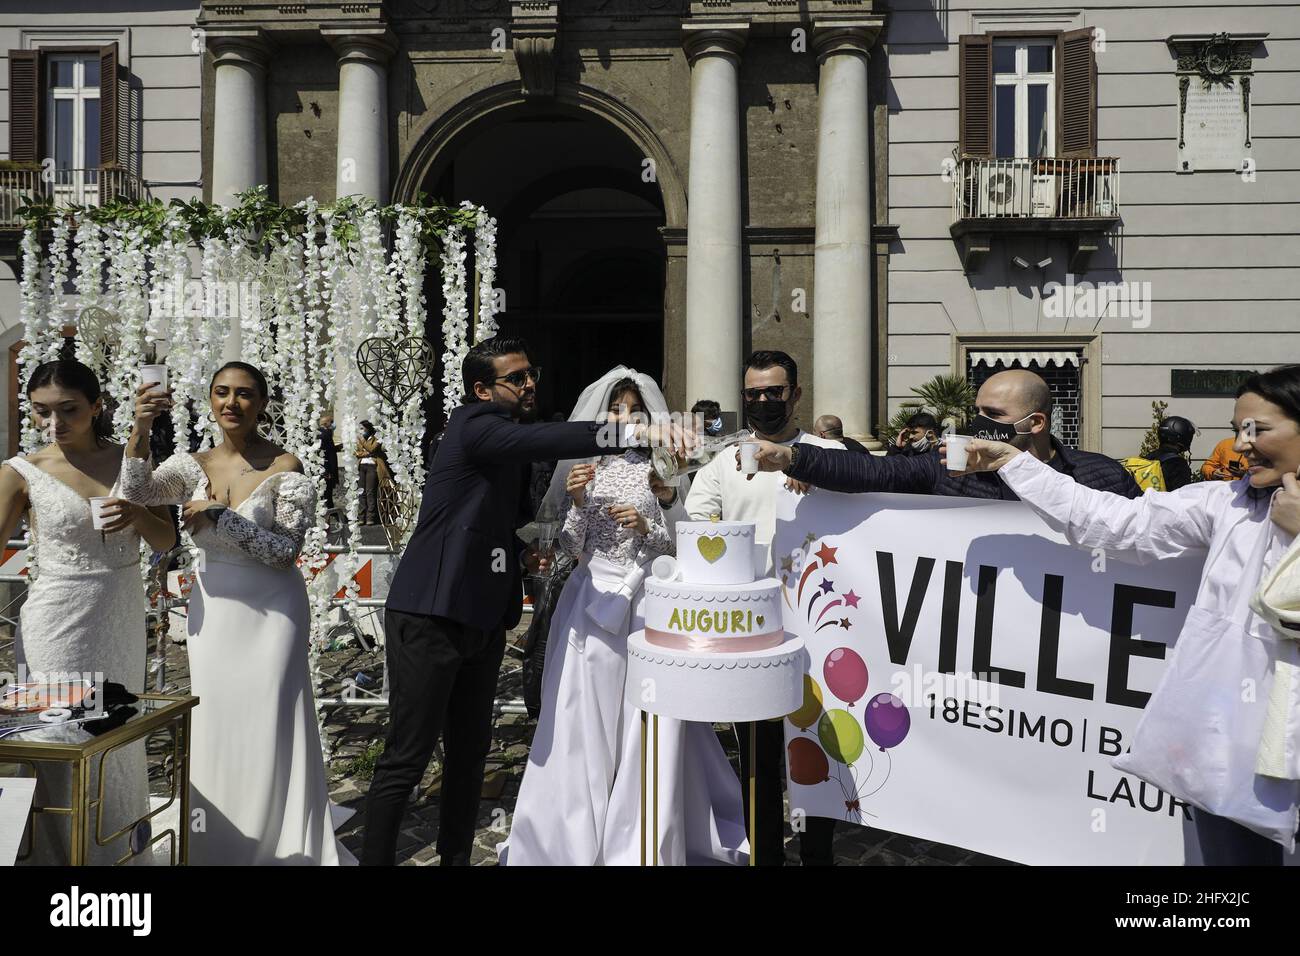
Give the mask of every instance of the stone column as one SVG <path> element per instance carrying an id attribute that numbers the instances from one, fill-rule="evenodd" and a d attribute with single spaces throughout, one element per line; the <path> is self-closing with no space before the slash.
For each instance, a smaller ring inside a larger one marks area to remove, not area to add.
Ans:
<path id="1" fill-rule="evenodd" d="M 871 240 L 872 219 L 869 145 L 868 52 L 880 28 L 879 22 L 867 21 L 814 23 L 813 48 L 819 59 L 819 108 L 817 146 L 813 321 L 813 380 L 816 409 L 807 410 L 807 415 L 835 414 L 843 420 L 845 434 L 861 439 L 871 437 L 872 423 L 868 421 L 873 384 L 871 311 L 873 258 Z"/>
<path id="2" fill-rule="evenodd" d="M 234 204 L 236 193 L 268 182 L 265 78 L 269 48 L 259 29 L 206 32 L 205 41 L 213 53 L 215 74 L 212 163 L 212 203 L 225 205 Z"/>
<path id="3" fill-rule="evenodd" d="M 387 26 L 359 25 L 322 28 L 321 33 L 333 46 L 339 57 L 339 100 L 336 175 L 336 197 L 358 195 L 370 198 L 383 205 L 389 201 L 388 110 L 387 106 L 388 62 L 397 47 L 396 37 Z"/>
<path id="4" fill-rule="evenodd" d="M 749 25 L 745 24 L 684 24 L 684 46 L 691 64 L 691 106 L 688 199 L 686 318 L 686 407 L 702 398 L 715 398 L 725 410 L 737 411 L 740 407 L 741 367 L 743 357 L 742 222 L 741 195 L 742 158 L 740 152 L 739 61 Z"/>

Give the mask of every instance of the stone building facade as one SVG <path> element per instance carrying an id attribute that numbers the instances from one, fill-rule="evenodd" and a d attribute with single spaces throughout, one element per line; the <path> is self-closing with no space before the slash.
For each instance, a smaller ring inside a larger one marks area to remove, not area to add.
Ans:
<path id="1" fill-rule="evenodd" d="M 543 405 L 564 412 L 585 382 L 620 361 L 660 376 L 675 407 L 708 397 L 737 408 L 740 358 L 751 348 L 785 348 L 800 362 L 804 424 L 818 414 L 840 414 L 851 435 L 873 434 L 915 387 L 941 373 L 981 380 L 993 370 L 1022 364 L 1044 371 L 1061 401 L 1060 434 L 1117 457 L 1135 453 L 1157 398 L 1203 426 L 1193 452 L 1199 459 L 1226 433 L 1232 383 L 1241 372 L 1300 358 L 1295 294 L 1300 258 L 1294 213 L 1300 200 L 1299 9 L 1294 4 L 1096 3 L 1074 7 L 940 0 L 399 0 L 352 2 L 203 1 L 195 12 L 195 114 L 178 134 L 201 130 L 201 192 L 216 202 L 263 182 L 281 203 L 359 193 L 385 201 L 474 200 L 498 215 L 502 327 L 526 337 L 544 370 Z M 5 293 L 0 320 L 13 327 L 13 297 Z"/>

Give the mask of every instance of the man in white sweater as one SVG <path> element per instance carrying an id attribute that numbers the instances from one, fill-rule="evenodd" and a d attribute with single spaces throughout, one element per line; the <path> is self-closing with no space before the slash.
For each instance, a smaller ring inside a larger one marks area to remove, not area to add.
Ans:
<path id="1" fill-rule="evenodd" d="M 750 478 L 737 470 L 734 455 L 721 454 L 697 472 L 685 506 L 692 520 L 707 520 L 717 514 L 720 520 L 754 522 L 756 540 L 768 548 L 767 576 L 773 575 L 771 546 L 774 535 L 777 495 L 788 493 L 783 487 L 803 494 L 808 486 L 777 473 L 761 473 Z M 804 432 L 796 425 L 796 412 L 801 393 L 797 378 L 797 365 L 789 355 L 780 351 L 755 351 L 745 363 L 743 395 L 745 418 L 758 437 L 778 444 L 804 443 L 842 450 L 841 444 Z M 756 743 L 757 862 L 761 865 L 783 865 L 784 814 L 782 804 L 784 733 L 781 721 L 759 722 Z M 808 817 L 800 841 L 800 854 L 804 865 L 831 865 L 834 820 Z M 743 780 L 748 778 L 748 724 L 736 726 L 740 747 Z"/>

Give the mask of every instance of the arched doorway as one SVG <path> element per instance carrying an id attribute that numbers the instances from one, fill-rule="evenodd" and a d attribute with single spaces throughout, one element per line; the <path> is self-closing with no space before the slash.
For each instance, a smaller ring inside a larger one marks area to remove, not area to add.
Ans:
<path id="1" fill-rule="evenodd" d="M 646 153 L 612 122 L 571 105 L 517 103 L 490 111 L 461 127 L 435 154 L 415 188 L 454 205 L 465 199 L 485 205 L 498 219 L 498 258 L 496 286 L 504 291 L 504 309 L 497 317 L 502 333 L 526 339 L 533 362 L 544 369 L 538 404 L 542 415 L 567 414 L 584 386 L 614 365 L 627 364 L 663 380 L 665 250 L 660 229 L 665 223 L 664 202 L 657 183 L 643 181 Z M 429 290 L 431 321 L 441 308 L 440 288 L 435 280 Z"/>

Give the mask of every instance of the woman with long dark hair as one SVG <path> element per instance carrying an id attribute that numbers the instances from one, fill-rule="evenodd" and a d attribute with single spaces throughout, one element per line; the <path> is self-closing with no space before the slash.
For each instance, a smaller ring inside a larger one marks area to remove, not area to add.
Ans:
<path id="1" fill-rule="evenodd" d="M 153 471 L 147 456 L 151 421 L 171 405 L 169 393 L 140 389 L 122 479 L 123 494 L 133 502 L 182 504 L 185 522 L 204 555 L 190 603 L 187 644 L 193 693 L 201 699 L 192 721 L 191 783 L 194 809 L 204 820 L 191 837 L 191 861 L 197 864 L 286 864 L 331 865 L 354 860 L 335 840 L 307 657 L 310 622 L 309 600 L 296 561 L 315 516 L 316 489 L 297 458 L 258 434 L 270 393 L 261 371 L 243 362 L 229 362 L 216 372 L 210 384 L 210 414 L 223 436 L 217 447 L 195 454 L 180 452 Z"/>
<path id="2" fill-rule="evenodd" d="M 69 674 L 101 684 L 114 681 L 135 694 L 144 690 L 147 649 L 145 592 L 139 569 L 141 538 L 157 551 L 168 551 L 177 540 L 166 510 L 152 511 L 116 497 L 124 447 L 111 441 L 111 430 L 98 380 L 91 369 L 77 361 L 53 361 L 38 366 L 26 384 L 34 418 L 49 442 L 29 455 L 7 460 L 0 471 L 0 541 L 8 541 L 25 513 L 30 521 L 34 562 L 16 641 L 17 659 L 25 682 L 66 682 Z M 128 747 L 109 756 L 105 815 L 98 832 L 111 834 L 148 811 L 144 747 Z M 67 863 L 69 844 L 68 817 L 42 812 L 33 833 L 32 863 Z M 36 805 L 69 806 L 70 779 L 66 765 L 41 764 Z M 92 839 L 89 858 L 92 863 L 109 864 L 128 854 L 125 837 L 101 847 Z M 111 496 L 103 513 L 109 522 L 101 531 L 93 527 L 91 498 Z"/>
<path id="3" fill-rule="evenodd" d="M 1246 475 L 1231 482 L 1207 481 L 1131 499 L 1087 488 L 1008 443 L 971 440 L 968 470 L 995 471 L 1014 492 L 1074 545 L 1140 564 L 1192 552 L 1207 554 L 1198 591 L 1162 677 L 1142 715 L 1129 750 L 1115 764 L 1191 805 L 1204 863 L 1211 865 L 1281 865 L 1284 849 L 1294 848 L 1300 793 L 1300 649 L 1255 612 L 1251 603 L 1262 577 L 1280 561 L 1300 530 L 1300 365 L 1288 365 L 1251 376 L 1238 388 L 1233 417 L 1234 449 L 1247 463 Z"/>

